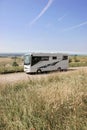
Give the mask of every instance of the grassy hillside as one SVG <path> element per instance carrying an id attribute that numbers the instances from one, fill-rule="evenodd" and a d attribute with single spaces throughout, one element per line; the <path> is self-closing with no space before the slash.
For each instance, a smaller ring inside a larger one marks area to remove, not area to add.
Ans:
<path id="1" fill-rule="evenodd" d="M 62 73 L 58 73 L 47 75 L 42 78 L 38 78 L 34 79 L 30 77 L 28 81 L 21 81 L 20 83 L 12 84 L 14 85 L 8 84 L 5 86 L 0 86 L 0 130 L 87 130 L 87 72 L 82 71 L 76 72 L 78 71 L 72 72 Z"/>

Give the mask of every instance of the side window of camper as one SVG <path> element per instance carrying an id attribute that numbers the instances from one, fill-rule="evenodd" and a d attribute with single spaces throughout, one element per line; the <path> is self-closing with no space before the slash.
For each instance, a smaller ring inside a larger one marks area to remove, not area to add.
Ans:
<path id="1" fill-rule="evenodd" d="M 47 56 L 43 56 L 42 58 L 41 56 L 41 61 L 48 61 L 49 59 L 49 57 Z"/>
<path id="2" fill-rule="evenodd" d="M 31 63 L 32 66 L 36 64 L 41 61 L 45 61 L 49 60 L 49 57 L 45 56 L 32 56 L 32 65 Z"/>
<path id="3" fill-rule="evenodd" d="M 52 59 L 55 60 L 58 58 L 55 56 L 53 56 Z"/>
<path id="4" fill-rule="evenodd" d="M 41 57 L 36 56 L 32 56 L 32 65 L 31 63 L 32 66 L 39 62 L 40 60 L 41 62 Z"/>
<path id="5" fill-rule="evenodd" d="M 63 60 L 67 60 L 68 58 L 68 56 L 63 56 Z"/>

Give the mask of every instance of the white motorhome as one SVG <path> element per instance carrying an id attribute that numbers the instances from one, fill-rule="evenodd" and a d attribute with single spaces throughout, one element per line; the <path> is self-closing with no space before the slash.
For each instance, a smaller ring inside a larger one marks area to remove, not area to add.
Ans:
<path id="1" fill-rule="evenodd" d="M 32 53 L 30 54 L 25 54 L 24 57 L 24 71 L 27 73 L 38 73 L 52 71 L 59 70 L 57 71 L 66 70 L 68 69 L 68 56 L 67 54 L 57 53 Z"/>

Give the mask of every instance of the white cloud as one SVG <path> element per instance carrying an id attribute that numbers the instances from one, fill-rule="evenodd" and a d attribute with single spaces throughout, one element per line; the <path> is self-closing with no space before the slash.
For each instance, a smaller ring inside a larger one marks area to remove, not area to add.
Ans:
<path id="1" fill-rule="evenodd" d="M 58 18 L 58 20 L 59 22 L 63 20 L 67 15 L 66 14 Z"/>
<path id="2" fill-rule="evenodd" d="M 40 12 L 38 16 L 35 17 L 37 18 L 33 19 L 33 21 L 29 24 L 32 25 L 45 13 L 51 5 L 52 4 L 54 0 L 48 0 L 48 2 L 41 12 Z"/>
<path id="3" fill-rule="evenodd" d="M 62 31 L 68 31 L 76 29 L 81 27 L 85 25 L 87 25 L 87 21 L 84 22 L 77 25 L 75 25 L 71 27 L 65 29 Z"/>

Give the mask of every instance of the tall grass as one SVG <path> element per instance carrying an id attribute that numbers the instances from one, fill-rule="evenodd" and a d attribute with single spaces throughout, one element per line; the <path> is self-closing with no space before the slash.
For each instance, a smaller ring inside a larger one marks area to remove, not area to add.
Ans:
<path id="1" fill-rule="evenodd" d="M 0 66 L 0 74 L 4 74 L 17 72 L 23 72 L 24 70 L 23 71 L 23 66 L 6 66 L 8 67 L 4 66 Z"/>
<path id="2" fill-rule="evenodd" d="M 23 58 L 21 57 L 0 57 L 0 74 L 12 73 L 17 72 L 23 72 Z M 17 64 L 14 64 L 15 63 Z M 17 65 L 18 65 L 18 66 L 17 67 Z"/>
<path id="3" fill-rule="evenodd" d="M 83 71 L 80 72 L 66 73 L 57 74 L 57 73 L 49 75 L 45 77 L 38 79 L 29 78 L 29 80 L 25 82 L 25 81 L 20 82 L 13 85 L 9 84 L 4 87 L 6 88 L 1 89 L 0 94 L 0 130 L 87 130 L 87 73 Z"/>
<path id="4" fill-rule="evenodd" d="M 86 67 L 87 65 L 87 61 L 85 62 L 73 62 L 69 63 L 69 66 L 72 67 Z"/>
<path id="5" fill-rule="evenodd" d="M 78 67 L 87 66 L 87 56 L 70 56 L 69 59 L 69 66 L 72 67 Z"/>

